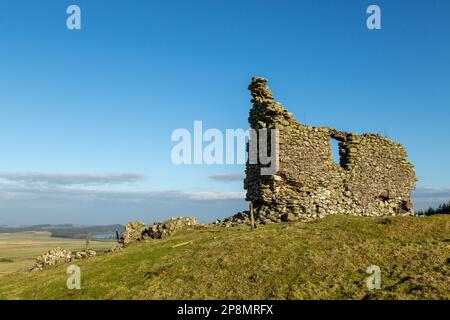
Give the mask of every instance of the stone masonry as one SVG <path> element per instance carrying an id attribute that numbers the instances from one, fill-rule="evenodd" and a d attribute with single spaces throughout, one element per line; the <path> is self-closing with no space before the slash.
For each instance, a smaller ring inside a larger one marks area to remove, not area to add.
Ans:
<path id="1" fill-rule="evenodd" d="M 247 191 L 247 201 L 252 201 L 255 211 L 255 218 L 264 223 L 295 220 L 306 218 L 320 218 L 330 214 L 341 214 L 363 216 L 412 215 L 414 212 L 410 194 L 415 187 L 417 180 L 413 166 L 408 160 L 405 148 L 400 144 L 377 134 L 359 134 L 343 132 L 327 127 L 314 127 L 301 124 L 279 103 L 275 101 L 271 91 L 266 85 L 267 79 L 254 77 L 249 87 L 252 97 L 253 107 L 250 111 L 249 122 L 252 129 L 278 129 L 279 163 L 278 172 L 273 175 L 261 175 L 261 164 L 247 164 L 244 184 Z M 332 139 L 339 141 L 340 164 L 335 163 L 332 152 Z"/>

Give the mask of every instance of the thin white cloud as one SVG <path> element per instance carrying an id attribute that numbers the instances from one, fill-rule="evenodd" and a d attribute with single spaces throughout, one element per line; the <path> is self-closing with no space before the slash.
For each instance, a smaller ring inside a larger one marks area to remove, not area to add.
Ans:
<path id="1" fill-rule="evenodd" d="M 430 187 L 426 187 L 424 188 L 417 188 L 414 192 L 413 190 L 413 195 L 417 198 L 431 198 L 429 197 L 436 198 L 450 198 L 450 187 L 436 188 Z"/>
<path id="2" fill-rule="evenodd" d="M 14 183 L 10 183 L 4 184 L 0 183 L 0 199 L 15 201 L 22 199 L 39 199 L 43 200 L 48 199 L 68 199 L 84 201 L 96 200 L 103 200 L 126 201 L 135 202 L 144 201 L 152 199 L 167 200 L 194 200 L 198 201 L 213 200 L 240 200 L 245 198 L 245 192 L 215 192 L 211 191 L 189 192 L 174 190 L 152 191 L 121 191 L 99 190 L 94 190 L 75 188 L 71 188 L 56 186 L 31 186 Z"/>
<path id="3" fill-rule="evenodd" d="M 145 175 L 138 173 L 123 173 L 113 174 L 107 173 L 103 174 L 81 173 L 49 173 L 35 172 L 21 173 L 17 172 L 13 173 L 4 172 L 0 172 L 0 180 L 25 184 L 40 184 L 60 186 L 79 186 L 106 185 L 141 182 L 145 180 Z"/>
<path id="4" fill-rule="evenodd" d="M 243 181 L 245 177 L 246 176 L 242 173 L 224 173 L 222 174 L 217 174 L 209 176 L 210 179 L 213 180 L 217 181 L 226 182 Z"/>
<path id="5" fill-rule="evenodd" d="M 188 193 L 188 197 L 192 200 L 241 200 L 245 199 L 245 192 L 194 192 L 192 193 Z"/>

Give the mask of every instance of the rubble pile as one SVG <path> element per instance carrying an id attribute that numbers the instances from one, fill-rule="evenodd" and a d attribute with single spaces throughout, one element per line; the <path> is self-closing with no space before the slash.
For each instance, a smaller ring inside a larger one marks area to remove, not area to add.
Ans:
<path id="1" fill-rule="evenodd" d="M 178 217 L 176 218 L 172 218 L 166 221 L 154 223 L 150 228 L 141 221 L 130 222 L 125 225 L 125 232 L 119 240 L 119 243 L 125 246 L 132 243 L 148 239 L 161 239 L 171 235 L 180 230 L 198 225 L 196 217 Z"/>
<path id="2" fill-rule="evenodd" d="M 216 220 L 213 224 L 217 226 L 228 227 L 232 227 L 246 225 L 250 226 L 251 225 L 250 218 L 250 213 L 249 211 L 245 211 L 243 212 L 239 212 L 236 214 L 223 220 L 224 221 L 218 220 Z"/>
<path id="3" fill-rule="evenodd" d="M 44 269 L 48 267 L 59 265 L 72 262 L 75 260 L 85 259 L 98 255 L 94 250 L 89 250 L 80 251 L 73 253 L 71 251 L 63 249 L 59 247 L 53 249 L 42 255 L 37 258 L 35 264 L 30 271 L 39 271 Z"/>
<path id="4" fill-rule="evenodd" d="M 154 239 L 161 239 L 172 235 L 176 232 L 182 229 L 188 228 L 197 225 L 197 219 L 194 217 L 188 217 L 184 218 L 180 217 L 178 218 L 172 218 L 167 221 L 158 223 L 154 223 L 149 233 L 150 237 Z"/>
<path id="5" fill-rule="evenodd" d="M 148 239 L 149 235 L 149 229 L 143 222 L 139 221 L 134 221 L 136 222 L 130 222 L 125 225 L 125 231 L 122 236 L 118 241 L 124 245 L 127 245 L 131 243 L 143 240 Z"/>

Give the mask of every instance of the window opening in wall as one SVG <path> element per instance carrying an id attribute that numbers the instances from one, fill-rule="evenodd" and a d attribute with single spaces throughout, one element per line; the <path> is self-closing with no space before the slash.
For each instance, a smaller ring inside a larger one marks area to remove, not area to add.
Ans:
<path id="1" fill-rule="evenodd" d="M 334 161 L 337 165 L 341 166 L 341 159 L 340 146 L 340 142 L 337 140 L 333 138 L 331 138 L 332 154 Z"/>

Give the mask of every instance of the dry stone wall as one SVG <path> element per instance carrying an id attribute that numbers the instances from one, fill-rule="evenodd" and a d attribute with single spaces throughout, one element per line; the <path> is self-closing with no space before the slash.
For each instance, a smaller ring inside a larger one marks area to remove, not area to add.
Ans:
<path id="1" fill-rule="evenodd" d="M 252 201 L 255 209 L 255 216 L 261 222 L 275 222 L 322 217 L 329 214 L 339 214 L 369 216 L 398 215 L 411 215 L 414 211 L 409 192 L 414 189 L 417 181 L 413 166 L 408 160 L 405 148 L 400 144 L 377 134 L 358 134 L 339 131 L 328 127 L 314 127 L 301 124 L 279 103 L 274 100 L 274 96 L 266 85 L 267 80 L 263 78 L 253 78 L 249 88 L 252 95 L 253 107 L 250 111 L 249 122 L 252 129 L 278 129 L 279 169 L 276 174 L 267 176 L 261 175 L 261 164 L 247 164 L 244 184 L 247 191 L 247 201 Z M 332 152 L 332 139 L 339 141 L 340 163 L 335 162 Z"/>

